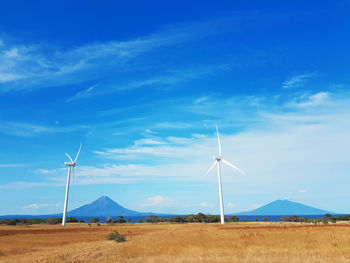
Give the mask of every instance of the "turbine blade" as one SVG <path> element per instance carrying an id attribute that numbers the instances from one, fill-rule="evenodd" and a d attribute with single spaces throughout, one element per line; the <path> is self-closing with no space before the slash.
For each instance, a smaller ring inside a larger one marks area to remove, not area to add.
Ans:
<path id="1" fill-rule="evenodd" d="M 82 145 L 80 142 L 80 147 L 78 152 L 74 161 L 74 164 L 76 162 L 81 150 Z"/>
<path id="2" fill-rule="evenodd" d="M 214 163 L 208 170 L 204 175 L 205 176 L 216 166 L 217 162 L 216 160 Z"/>
<path id="3" fill-rule="evenodd" d="M 227 161 L 223 159 L 220 160 L 223 161 L 226 165 L 230 166 L 238 171 L 243 174 L 247 174 L 246 173 L 237 167 Z"/>
<path id="4" fill-rule="evenodd" d="M 217 135 L 218 139 L 219 152 L 219 156 L 223 155 L 222 154 L 221 149 L 221 144 L 218 130 L 218 126 L 216 126 Z"/>
<path id="5" fill-rule="evenodd" d="M 73 164 L 73 161 L 71 157 L 65 152 L 65 153 L 71 161 Z"/>

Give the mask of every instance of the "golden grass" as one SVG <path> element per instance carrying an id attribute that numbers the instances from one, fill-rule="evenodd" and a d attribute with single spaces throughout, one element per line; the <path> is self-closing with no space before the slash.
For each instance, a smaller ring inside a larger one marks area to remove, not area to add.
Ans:
<path id="1" fill-rule="evenodd" d="M 64 229 L 59 226 L 0 227 L 0 262 L 75 262 L 103 262 L 150 263 L 169 262 L 173 263 L 212 262 L 244 262 L 295 263 L 305 262 L 309 263 L 340 262 L 350 262 L 350 226 L 341 224 L 316 226 L 306 225 L 262 223 L 258 224 L 245 223 L 229 224 L 222 226 L 218 224 L 129 224 L 113 226 L 89 227 L 85 224 L 71 224 Z M 127 236 L 127 242 L 121 243 L 106 240 L 106 236 L 115 229 Z"/>

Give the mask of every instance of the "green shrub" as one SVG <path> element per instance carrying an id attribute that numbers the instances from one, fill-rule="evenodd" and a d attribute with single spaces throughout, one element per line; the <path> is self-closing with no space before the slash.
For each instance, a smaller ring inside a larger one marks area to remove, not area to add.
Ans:
<path id="1" fill-rule="evenodd" d="M 124 242 L 126 241 L 126 237 L 124 235 L 120 235 L 117 231 L 114 231 L 114 232 L 108 235 L 107 240 L 113 240 L 117 242 Z"/>

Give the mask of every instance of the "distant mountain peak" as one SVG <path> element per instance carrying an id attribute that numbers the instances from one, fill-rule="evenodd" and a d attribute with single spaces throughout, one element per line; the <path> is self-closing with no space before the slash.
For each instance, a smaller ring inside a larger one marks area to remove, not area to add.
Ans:
<path id="1" fill-rule="evenodd" d="M 110 203 L 108 202 L 117 203 L 115 202 L 110 198 L 108 196 L 104 196 L 104 195 L 102 196 L 93 202 L 104 203 Z"/>
<path id="2" fill-rule="evenodd" d="M 143 213 L 127 209 L 117 203 L 107 196 L 101 196 L 101 197 L 94 201 L 88 204 L 68 212 L 69 217 L 70 216 L 131 216 L 142 215 Z"/>
<path id="3" fill-rule="evenodd" d="M 246 212 L 239 213 L 236 215 L 321 215 L 327 213 L 331 213 L 331 212 L 312 207 L 304 204 L 292 201 L 285 199 L 280 199 L 269 203 L 256 209 Z"/>

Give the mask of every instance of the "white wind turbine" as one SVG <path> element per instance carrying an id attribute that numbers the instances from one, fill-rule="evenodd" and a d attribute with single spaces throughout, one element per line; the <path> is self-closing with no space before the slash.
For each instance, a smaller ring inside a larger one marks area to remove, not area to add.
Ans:
<path id="1" fill-rule="evenodd" d="M 209 168 L 205 175 L 206 175 L 216 166 L 217 166 L 218 176 L 219 191 L 220 209 L 221 220 L 221 224 L 223 224 L 225 223 L 224 218 L 224 209 L 223 200 L 222 187 L 221 178 L 220 163 L 221 161 L 227 165 L 235 169 L 241 173 L 244 174 L 246 173 L 242 171 L 242 170 L 222 158 L 221 145 L 218 129 L 217 125 L 216 128 L 218 140 L 219 154 L 219 155 L 213 157 L 215 161 L 213 165 Z"/>
<path id="2" fill-rule="evenodd" d="M 75 176 L 75 167 L 77 159 L 80 153 L 81 148 L 81 144 L 78 152 L 74 161 L 72 159 L 66 152 L 65 154 L 67 155 L 71 162 L 65 162 L 64 164 L 69 167 L 68 168 L 67 182 L 66 187 L 65 200 L 63 214 L 62 222 L 62 226 L 65 226 L 66 224 L 66 217 L 68 198 L 69 191 L 70 175 L 72 169 L 73 171 L 73 176 Z"/>

